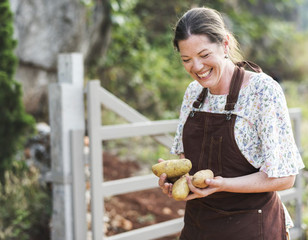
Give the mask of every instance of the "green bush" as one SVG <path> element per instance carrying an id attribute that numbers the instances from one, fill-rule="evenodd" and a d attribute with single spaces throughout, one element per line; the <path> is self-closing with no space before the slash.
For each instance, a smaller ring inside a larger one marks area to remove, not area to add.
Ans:
<path id="1" fill-rule="evenodd" d="M 13 24 L 12 26 L 13 17 L 10 9 L 9 0 L 0 1 L 0 113 L 1 111 L 0 120 L 0 177 L 0 181 L 3 182 L 3 174 L 5 170 L 11 167 L 12 160 L 15 156 L 18 150 L 22 148 L 26 135 L 34 129 L 34 120 L 30 115 L 26 114 L 22 101 L 22 93 L 21 86 L 18 82 L 14 80 L 14 75 L 17 62 L 16 56 L 14 54 L 14 49 L 16 45 L 16 42 L 13 38 Z"/>
<path id="2" fill-rule="evenodd" d="M 0 183 L 0 240 L 24 240 L 49 239 L 49 229 L 48 229 L 51 212 L 51 198 L 49 189 L 45 186 L 39 185 L 39 171 L 34 167 L 28 167 L 22 164 L 24 163 L 15 161 L 11 170 L 5 172 L 5 177 L 4 184 Z"/>

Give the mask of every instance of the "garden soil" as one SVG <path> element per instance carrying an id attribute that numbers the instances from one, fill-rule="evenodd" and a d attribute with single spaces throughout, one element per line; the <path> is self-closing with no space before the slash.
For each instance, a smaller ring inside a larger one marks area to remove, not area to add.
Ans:
<path id="1" fill-rule="evenodd" d="M 176 201 L 163 194 L 159 188 L 151 189 L 127 194 L 119 195 L 105 199 L 104 205 L 106 213 L 104 219 L 105 234 L 109 236 L 135 229 L 178 218 L 183 216 L 184 214 L 185 203 Z M 108 153 L 104 153 L 103 160 L 103 173 L 105 181 L 130 177 L 135 175 L 143 169 L 136 161 L 124 161 L 113 155 Z M 177 240 L 178 234 L 175 235 L 159 238 L 159 240 Z"/>

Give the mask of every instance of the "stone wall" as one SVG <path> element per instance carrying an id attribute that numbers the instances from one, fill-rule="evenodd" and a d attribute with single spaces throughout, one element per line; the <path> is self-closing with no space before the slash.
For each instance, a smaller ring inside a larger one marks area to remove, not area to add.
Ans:
<path id="1" fill-rule="evenodd" d="M 16 54 L 19 59 L 19 65 L 16 74 L 16 79 L 22 83 L 24 94 L 23 98 L 27 113 L 34 115 L 38 120 L 46 120 L 48 111 L 47 96 L 47 88 L 49 83 L 56 82 L 57 74 L 57 57 L 59 53 L 70 52 L 81 52 L 84 56 L 85 62 L 89 62 L 98 57 L 103 56 L 108 45 L 110 33 L 110 12 L 107 0 L 96 1 L 93 7 L 87 6 L 78 0 L 10 0 L 11 5 L 11 9 L 14 15 L 14 33 L 18 43 L 16 50 Z"/>

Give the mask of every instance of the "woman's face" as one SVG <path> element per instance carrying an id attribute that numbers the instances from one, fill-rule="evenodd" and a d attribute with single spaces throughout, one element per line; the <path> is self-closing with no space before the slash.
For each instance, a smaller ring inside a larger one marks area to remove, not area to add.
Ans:
<path id="1" fill-rule="evenodd" d="M 216 94 L 222 94 L 222 92 L 227 87 L 227 79 L 228 78 L 224 77 L 225 67 L 228 61 L 225 57 L 226 53 L 226 45 L 214 43 L 212 43 L 206 35 L 192 35 L 186 40 L 181 40 L 178 44 L 181 57 L 185 70 L 191 75 L 193 79 L 197 80 L 203 87 L 210 89 L 211 93 Z"/>

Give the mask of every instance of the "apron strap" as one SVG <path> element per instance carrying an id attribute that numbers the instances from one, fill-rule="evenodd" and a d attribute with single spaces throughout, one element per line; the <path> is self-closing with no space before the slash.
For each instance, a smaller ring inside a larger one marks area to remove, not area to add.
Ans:
<path id="1" fill-rule="evenodd" d="M 261 67 L 260 67 L 256 64 L 250 61 L 242 61 L 237 63 L 236 62 L 236 66 L 241 67 L 239 68 L 244 67 L 246 66 L 244 65 L 247 65 L 253 70 L 258 73 L 261 73 L 262 71 Z"/>
<path id="2" fill-rule="evenodd" d="M 234 110 L 235 105 L 237 101 L 239 93 L 243 80 L 245 72 L 244 67 L 246 65 L 247 65 L 253 70 L 256 72 L 261 73 L 262 69 L 256 64 L 252 62 L 248 61 L 244 61 L 236 63 L 235 69 L 232 77 L 231 82 L 229 93 L 227 97 L 227 102 L 225 106 L 225 111 L 230 111 Z"/>
<path id="3" fill-rule="evenodd" d="M 203 88 L 202 92 L 200 94 L 197 99 L 193 104 L 193 107 L 196 108 L 201 108 L 202 105 L 207 96 L 208 92 L 208 88 Z"/>
<path id="4" fill-rule="evenodd" d="M 237 101 L 239 93 L 243 80 L 245 72 L 245 71 L 243 68 L 236 66 L 233 73 L 231 81 L 229 93 L 227 97 L 227 102 L 225 106 L 225 110 L 230 111 L 234 110 L 234 107 Z"/>

